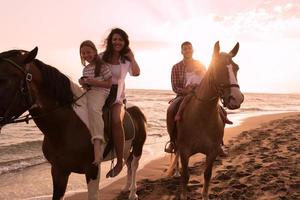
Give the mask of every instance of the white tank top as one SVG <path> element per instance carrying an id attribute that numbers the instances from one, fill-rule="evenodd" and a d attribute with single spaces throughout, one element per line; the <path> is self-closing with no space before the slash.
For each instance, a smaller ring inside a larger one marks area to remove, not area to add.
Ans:
<path id="1" fill-rule="evenodd" d="M 200 81 L 201 83 L 203 77 L 200 76 L 194 72 L 186 72 L 186 85 L 184 86 L 187 86 L 191 84 L 200 84 Z"/>
<path id="2" fill-rule="evenodd" d="M 118 80 L 120 79 L 121 73 L 121 68 L 120 64 L 115 65 L 111 64 L 110 67 L 112 75 L 112 84 L 118 84 Z"/>

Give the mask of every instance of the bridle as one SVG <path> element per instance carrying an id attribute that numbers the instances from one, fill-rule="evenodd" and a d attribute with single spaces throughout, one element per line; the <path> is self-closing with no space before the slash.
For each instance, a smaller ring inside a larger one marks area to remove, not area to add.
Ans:
<path id="1" fill-rule="evenodd" d="M 29 121 L 29 120 L 44 117 L 49 114 L 57 111 L 64 108 L 69 105 L 75 103 L 86 94 L 89 90 L 87 90 L 82 94 L 74 99 L 70 104 L 63 105 L 57 108 L 46 113 L 42 114 L 38 116 L 31 116 L 31 114 L 27 114 L 27 115 L 21 117 L 19 116 L 9 116 L 9 113 L 11 109 L 15 104 L 19 93 L 20 94 L 22 95 L 21 98 L 24 97 L 27 105 L 26 106 L 27 110 L 31 110 L 35 105 L 33 101 L 32 95 L 30 92 L 29 88 L 30 84 L 32 81 L 33 75 L 26 70 L 30 65 L 26 63 L 25 70 L 22 67 L 10 59 L 6 58 L 0 58 L 0 62 L 2 60 L 9 63 L 14 66 L 14 67 L 20 71 L 21 71 L 24 76 L 23 80 L 21 82 L 20 88 L 18 89 L 16 94 L 4 113 L 4 115 L 0 117 L 0 128 L 2 124 L 3 125 L 14 123 L 26 122 L 28 125 Z"/>
<path id="2" fill-rule="evenodd" d="M 209 83 L 212 84 L 214 89 L 215 89 L 216 93 L 216 95 L 206 99 L 204 98 L 199 97 L 195 92 L 195 89 L 194 91 L 194 95 L 198 101 L 205 102 L 212 102 L 218 100 L 220 97 L 221 102 L 225 108 L 226 106 L 226 104 L 224 100 L 225 96 L 224 95 L 224 91 L 229 88 L 233 88 L 235 87 L 239 88 L 241 87 L 237 84 L 230 84 L 232 83 L 226 84 L 218 84 L 215 77 L 214 71 L 212 71 L 209 78 Z M 209 68 L 214 68 L 214 66 L 210 66 Z"/>
<path id="3" fill-rule="evenodd" d="M 219 98 L 220 96 L 221 103 L 222 103 L 224 107 L 228 107 L 227 106 L 224 100 L 225 98 L 224 93 L 225 89 L 230 88 L 235 88 L 233 87 L 239 88 L 241 87 L 237 84 L 225 84 L 227 85 L 219 84 L 221 85 L 216 85 L 218 94 Z"/>
<path id="4" fill-rule="evenodd" d="M 10 59 L 6 58 L 0 58 L 0 60 L 4 61 L 9 63 L 21 72 L 24 76 L 24 77 L 21 81 L 20 87 L 19 88 L 16 93 L 12 99 L 12 100 L 5 111 L 3 116 L 0 116 L 0 124 L 7 124 L 11 123 L 24 122 L 24 121 L 28 123 L 29 119 L 29 114 L 26 118 L 22 119 L 18 119 L 19 116 L 9 116 L 10 111 L 17 102 L 17 98 L 20 94 L 21 98 L 25 99 L 26 107 L 29 108 L 33 105 L 33 99 L 29 89 L 29 85 L 32 81 L 32 74 L 26 71 L 27 65 L 29 68 L 29 64 L 26 64 L 25 69 L 25 70 L 18 64 Z"/>

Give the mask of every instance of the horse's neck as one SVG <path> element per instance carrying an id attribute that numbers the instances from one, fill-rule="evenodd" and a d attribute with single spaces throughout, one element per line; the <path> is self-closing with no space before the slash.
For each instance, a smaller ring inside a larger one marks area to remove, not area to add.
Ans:
<path id="1" fill-rule="evenodd" d="M 59 106 L 55 100 L 49 97 L 41 91 L 43 91 L 44 90 L 40 89 L 34 93 L 35 103 L 34 105 L 29 111 L 29 112 L 32 116 L 33 117 L 36 124 L 46 136 L 54 136 L 60 134 L 60 130 L 58 127 L 64 122 L 66 118 L 69 118 L 72 114 L 73 109 L 69 106 Z"/>
<path id="2" fill-rule="evenodd" d="M 207 101 L 205 100 L 211 100 L 212 105 L 213 104 L 217 104 L 219 97 L 218 99 L 218 94 L 214 84 L 213 82 L 212 75 L 212 71 L 210 70 L 208 70 L 204 76 L 202 80 L 200 85 L 195 89 L 195 91 L 197 98 Z M 212 99 L 215 99 L 213 102 Z"/>

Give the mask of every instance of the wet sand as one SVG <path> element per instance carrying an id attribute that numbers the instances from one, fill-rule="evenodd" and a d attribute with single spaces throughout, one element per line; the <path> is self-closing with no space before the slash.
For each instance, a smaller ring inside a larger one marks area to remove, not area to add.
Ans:
<path id="1" fill-rule="evenodd" d="M 266 199 L 270 200 L 274 199 L 300 199 L 300 113 L 283 113 L 279 114 L 266 115 L 248 118 L 237 127 L 226 128 L 224 138 L 225 148 L 228 153 L 228 157 L 224 158 L 218 158 L 215 164 L 213 171 L 212 180 L 210 186 L 210 199 L 245 199 L 249 200 L 258 199 Z M 161 200 L 172 200 L 178 198 L 180 181 L 180 178 L 167 178 L 165 172 L 169 165 L 170 157 L 171 156 L 167 155 L 157 160 L 155 160 L 144 166 L 137 174 L 139 199 L 148 200 L 158 199 Z M 189 166 L 191 174 L 188 186 L 189 190 L 189 199 L 194 200 L 201 199 L 201 193 L 203 185 L 203 174 L 204 168 L 203 155 L 197 154 L 191 158 Z M 121 178 L 100 190 L 100 200 L 110 200 L 114 199 L 119 200 L 128 199 L 128 193 L 122 193 L 120 192 L 125 183 L 125 178 Z M 80 192 L 65 198 L 75 200 L 87 199 L 87 192 Z"/>

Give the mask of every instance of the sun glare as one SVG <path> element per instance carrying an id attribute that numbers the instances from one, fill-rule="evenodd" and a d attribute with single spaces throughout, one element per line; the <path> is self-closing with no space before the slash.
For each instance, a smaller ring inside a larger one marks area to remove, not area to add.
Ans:
<path id="1" fill-rule="evenodd" d="M 238 4 L 231 5 L 223 1 L 198 1 L 194 0 L 188 1 L 140 1 L 136 0 L 119 2 L 113 1 L 109 2 L 88 0 L 89 4 L 76 0 L 71 7 L 65 8 L 70 4 L 64 3 L 59 6 L 55 3 L 48 1 L 33 4 L 32 1 L 25 3 L 18 3 L 19 8 L 14 1 L 6 1 L 3 7 L 14 8 L 14 17 L 8 9 L 4 9 L 0 19 L 6 28 L 1 31 L 1 52 L 12 48 L 30 50 L 35 46 L 39 47 L 38 57 L 57 67 L 76 81 L 82 72 L 77 48 L 81 41 L 89 39 L 99 45 L 104 41 L 111 28 L 119 27 L 127 31 L 130 37 L 131 46 L 141 66 L 141 77 L 132 82 L 128 82 L 128 87 L 134 88 L 138 87 L 153 88 L 153 87 L 171 89 L 170 82 L 170 71 L 172 66 L 181 59 L 180 48 L 181 43 L 185 41 L 191 41 L 194 47 L 194 58 L 199 60 L 208 67 L 215 42 L 220 41 L 221 51 L 229 52 L 236 42 L 240 42 L 240 50 L 235 59 L 241 67 L 239 74 L 248 91 L 263 90 L 256 85 L 264 85 L 268 92 L 300 92 L 300 79 L 293 74 L 299 74 L 299 66 L 298 55 L 300 51 L 300 22 L 300 5 L 298 1 L 294 0 L 264 1 L 247 1 L 243 0 Z M 256 80 L 254 85 L 252 77 L 264 77 Z M 55 16 L 48 10 L 57 10 Z M 285 89 L 278 90 L 282 85 L 286 85 Z M 26 20 L 20 22 L 20 18 L 24 19 L 26 15 Z M 111 17 L 113 9 L 115 17 Z M 135 12 L 127 11 L 134 8 Z M 39 28 L 35 28 L 38 22 Z M 156 81 L 150 81 L 155 77 Z M 285 70 L 281 70 L 284 66 Z"/>

